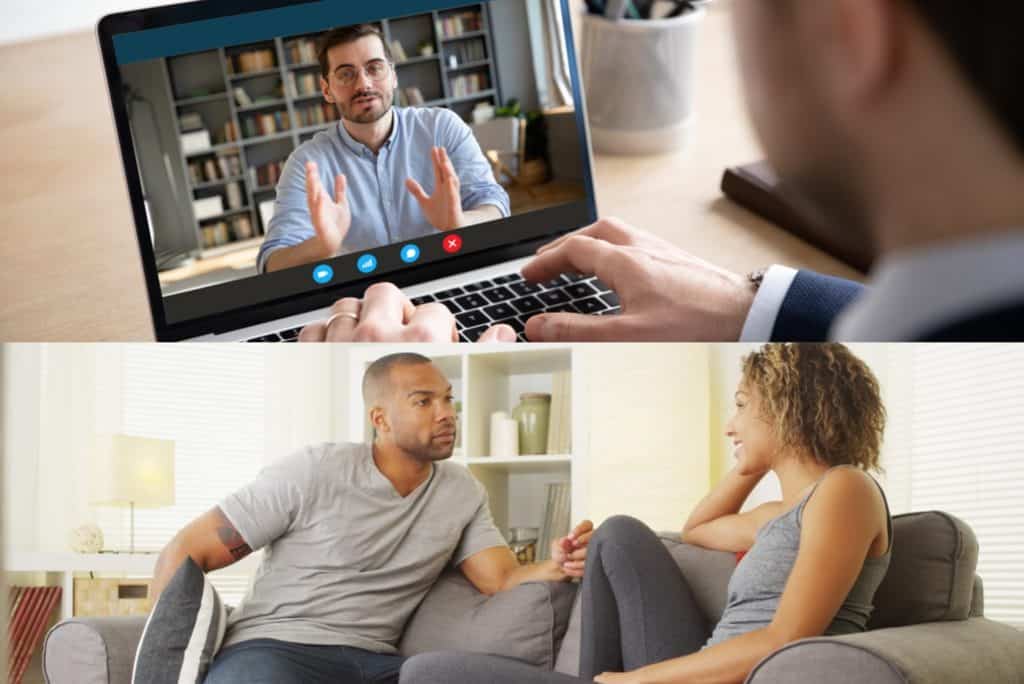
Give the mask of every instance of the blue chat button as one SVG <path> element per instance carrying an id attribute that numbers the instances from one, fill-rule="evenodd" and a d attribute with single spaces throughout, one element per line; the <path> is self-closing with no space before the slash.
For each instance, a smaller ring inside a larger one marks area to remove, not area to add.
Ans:
<path id="1" fill-rule="evenodd" d="M 404 245 L 401 249 L 401 257 L 402 261 L 408 264 L 416 263 L 420 257 L 420 248 L 415 244 L 411 244 Z"/>
<path id="2" fill-rule="evenodd" d="M 316 266 L 313 270 L 313 280 L 319 284 L 327 284 L 333 279 L 334 273 L 332 267 L 326 264 L 322 264 Z"/>

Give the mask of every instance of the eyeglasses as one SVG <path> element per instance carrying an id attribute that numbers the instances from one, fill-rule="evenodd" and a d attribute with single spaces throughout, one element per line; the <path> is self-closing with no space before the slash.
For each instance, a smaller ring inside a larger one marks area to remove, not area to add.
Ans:
<path id="1" fill-rule="evenodd" d="M 358 67 L 348 66 L 339 69 L 334 72 L 337 79 L 342 85 L 347 87 L 353 85 L 358 79 L 360 74 L 364 72 L 370 80 L 377 82 L 383 81 L 389 77 L 391 73 L 391 66 L 387 61 L 381 60 L 375 60 L 370 62 L 361 68 Z"/>

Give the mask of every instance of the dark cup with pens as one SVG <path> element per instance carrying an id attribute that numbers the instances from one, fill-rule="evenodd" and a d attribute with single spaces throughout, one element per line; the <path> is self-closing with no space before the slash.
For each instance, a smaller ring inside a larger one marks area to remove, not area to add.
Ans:
<path id="1" fill-rule="evenodd" d="M 686 146 L 695 125 L 694 86 L 698 29 L 705 15 L 706 0 L 586 0 L 587 12 L 583 18 L 581 45 L 581 66 L 593 145 L 597 152 L 612 154 L 646 154 L 676 151 Z"/>

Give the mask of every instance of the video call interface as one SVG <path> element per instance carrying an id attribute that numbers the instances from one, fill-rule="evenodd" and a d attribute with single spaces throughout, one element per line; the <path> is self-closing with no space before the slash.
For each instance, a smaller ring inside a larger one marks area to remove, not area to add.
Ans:
<path id="1" fill-rule="evenodd" d="M 388 273 L 540 237 L 585 224 L 588 218 L 586 159 L 565 46 L 556 3 L 545 0 L 500 0 L 442 8 L 435 2 L 415 7 L 404 0 L 401 14 L 375 19 L 353 17 L 353 8 L 331 1 L 205 21 L 190 34 L 188 24 L 116 35 L 114 41 L 167 323 L 172 324 L 361 280 L 384 280 Z M 326 51 L 323 65 L 319 47 L 330 32 L 345 34 Z M 208 45 L 211 25 L 223 24 L 223 44 Z"/>

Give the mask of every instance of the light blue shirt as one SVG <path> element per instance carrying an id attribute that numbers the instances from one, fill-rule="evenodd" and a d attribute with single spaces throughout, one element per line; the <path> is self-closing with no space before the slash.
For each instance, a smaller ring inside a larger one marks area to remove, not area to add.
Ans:
<path id="1" fill-rule="evenodd" d="M 435 146 L 445 147 L 459 177 L 463 210 L 470 210 L 485 205 L 495 206 L 505 218 L 511 214 L 508 194 L 495 180 L 491 167 L 467 124 L 450 110 L 442 108 L 394 108 L 393 130 L 377 155 L 351 137 L 341 122 L 298 147 L 287 160 L 277 187 L 275 210 L 257 260 L 260 272 L 264 272 L 267 258 L 274 250 L 299 244 L 315 236 L 308 208 L 305 184 L 305 166 L 308 161 L 317 162 L 324 189 L 333 196 L 335 175 L 345 174 L 352 222 L 341 249 L 344 253 L 375 248 L 438 233 L 427 220 L 417 201 L 405 187 L 406 178 L 416 179 L 430 196 L 434 191 L 434 172 L 430 149 Z"/>

